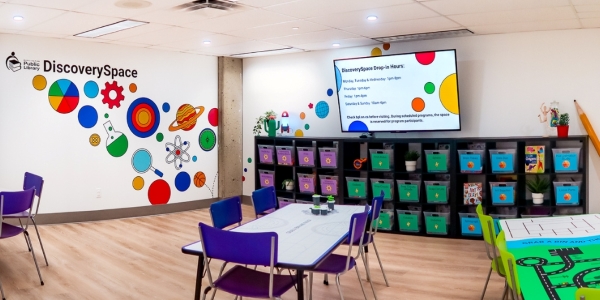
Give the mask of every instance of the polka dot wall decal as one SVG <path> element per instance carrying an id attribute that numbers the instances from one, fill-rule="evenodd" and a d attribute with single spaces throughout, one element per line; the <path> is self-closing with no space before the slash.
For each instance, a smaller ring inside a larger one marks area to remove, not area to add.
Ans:
<path id="1" fill-rule="evenodd" d="M 245 171 L 243 172 L 247 172 L 247 168 L 242 169 Z"/>
<path id="2" fill-rule="evenodd" d="M 294 134 L 296 137 L 303 137 L 304 135 L 302 130 L 298 129 L 297 129 Z"/>
<path id="3" fill-rule="evenodd" d="M 327 117 L 329 113 L 329 105 L 324 101 L 319 101 L 316 106 L 315 108 L 315 112 L 318 117 L 322 119 Z"/>
<path id="4" fill-rule="evenodd" d="M 374 48 L 373 48 L 371 52 L 371 56 L 381 56 L 382 54 L 382 50 L 380 48 L 376 47 Z"/>
<path id="5" fill-rule="evenodd" d="M 170 185 L 165 181 L 161 179 L 158 179 L 151 184 L 148 190 L 148 197 L 151 204 L 154 205 L 166 204 L 169 200 L 171 195 Z"/>
<path id="6" fill-rule="evenodd" d="M 390 49 L 390 44 L 388 43 L 384 43 L 383 45 L 383 49 L 387 51 L 388 50 Z"/>
<path id="7" fill-rule="evenodd" d="M 213 108 L 209 111 L 208 116 L 208 120 L 211 126 L 212 125 L 214 127 L 218 126 L 218 110 L 217 108 Z"/>
<path id="8" fill-rule="evenodd" d="M 369 131 L 367 126 L 364 122 L 357 120 L 358 121 L 354 121 L 349 125 L 349 129 L 348 130 L 352 132 L 367 132 Z"/>
<path id="9" fill-rule="evenodd" d="M 109 114 L 107 113 L 105 113 L 104 116 L 105 118 L 109 118 Z"/>
<path id="10" fill-rule="evenodd" d="M 445 109 L 454 114 L 459 114 L 458 100 L 457 87 L 457 82 L 456 73 L 455 73 L 448 76 L 443 80 L 439 90 L 439 94 L 440 100 Z"/>
<path id="11" fill-rule="evenodd" d="M 34 88 L 35 89 L 39 91 L 40 91 L 46 88 L 47 84 L 47 82 L 46 78 L 42 75 L 37 75 L 33 77 L 32 84 Z"/>
<path id="12" fill-rule="evenodd" d="M 309 109 L 312 109 L 313 107 L 313 103 L 309 103 L 308 106 Z"/>
<path id="13" fill-rule="evenodd" d="M 162 142 L 164 138 L 164 135 L 161 133 L 157 133 L 156 135 L 156 139 L 158 142 Z"/>
<path id="14" fill-rule="evenodd" d="M 245 181 L 245 176 L 242 176 L 242 181 Z"/>
<path id="15" fill-rule="evenodd" d="M 327 95 L 330 96 L 334 95 L 333 94 L 333 90 L 332 89 L 328 89 L 327 91 Z"/>
<path id="16" fill-rule="evenodd" d="M 166 102 L 162 104 L 162 108 L 163 112 L 167 113 L 168 112 L 170 111 L 170 107 L 169 103 Z"/>
<path id="17" fill-rule="evenodd" d="M 304 126 L 305 130 L 309 130 L 310 126 L 309 124 L 305 124 Z"/>
<path id="18" fill-rule="evenodd" d="M 300 115 L 300 119 L 303 120 L 305 119 L 306 115 L 304 112 L 301 112 Z"/>
<path id="19" fill-rule="evenodd" d="M 94 107 L 89 105 L 84 105 L 86 106 L 81 107 L 78 113 L 78 120 L 81 126 L 85 128 L 90 128 L 94 127 L 97 123 L 98 119 L 98 114 L 95 108 Z"/>
<path id="20" fill-rule="evenodd" d="M 175 182 L 175 186 L 177 190 L 182 192 L 186 191 L 189 188 L 191 183 L 191 179 L 190 175 L 186 172 L 181 172 L 176 175 Z"/>
<path id="21" fill-rule="evenodd" d="M 423 99 L 418 97 L 417 97 L 412 100 L 411 105 L 412 109 L 416 112 L 420 112 L 424 110 L 425 106 L 425 103 Z"/>
<path id="22" fill-rule="evenodd" d="M 252 163 L 252 159 L 250 156 L 247 160 L 248 163 Z"/>
<path id="23" fill-rule="evenodd" d="M 415 55 L 416 59 L 420 64 L 424 65 L 428 65 L 432 63 L 435 59 L 435 52 L 423 52 L 419 53 L 416 53 Z"/>
<path id="24" fill-rule="evenodd" d="M 135 83 L 131 83 L 129 86 L 129 90 L 131 93 L 135 93 L 137 90 L 137 85 Z"/>
<path id="25" fill-rule="evenodd" d="M 197 160 L 197 156 L 193 156 L 192 159 L 193 162 L 196 162 Z"/>
<path id="26" fill-rule="evenodd" d="M 89 98 L 94 98 L 98 96 L 99 90 L 98 84 L 96 82 L 89 80 L 91 81 L 87 81 L 84 85 L 84 94 Z"/>
<path id="27" fill-rule="evenodd" d="M 431 94 L 435 92 L 435 85 L 431 82 L 427 82 L 424 87 L 424 91 L 428 94 Z"/>
<path id="28" fill-rule="evenodd" d="M 137 176 L 133 179 L 132 184 L 132 185 L 134 189 L 139 191 L 140 190 L 144 187 L 144 180 L 141 176 Z"/>

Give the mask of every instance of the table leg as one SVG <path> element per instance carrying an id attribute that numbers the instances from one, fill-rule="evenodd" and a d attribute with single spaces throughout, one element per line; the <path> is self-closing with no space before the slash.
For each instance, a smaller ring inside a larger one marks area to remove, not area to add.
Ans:
<path id="1" fill-rule="evenodd" d="M 304 300 L 304 277 L 304 271 L 302 270 L 296 270 L 297 278 L 297 295 L 298 295 L 297 299 L 300 300 Z"/>
<path id="2" fill-rule="evenodd" d="M 202 282 L 204 270 L 204 258 L 202 254 L 198 257 L 197 275 L 196 279 L 195 294 L 194 299 L 196 300 L 200 300 L 201 291 L 202 287 Z"/>

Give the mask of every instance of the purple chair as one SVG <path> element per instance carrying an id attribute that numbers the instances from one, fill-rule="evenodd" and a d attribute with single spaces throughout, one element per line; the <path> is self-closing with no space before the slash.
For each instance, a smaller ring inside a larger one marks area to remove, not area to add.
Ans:
<path id="1" fill-rule="evenodd" d="M 216 228 L 223 229 L 234 224 L 241 225 L 242 219 L 242 215 L 241 200 L 239 196 L 236 196 L 218 201 L 211 204 L 209 209 L 213 225 Z"/>
<path id="2" fill-rule="evenodd" d="M 345 241 L 349 246 L 347 255 L 331 254 L 321 262 L 312 270 L 307 270 L 309 273 L 309 299 L 312 299 L 312 289 L 313 273 L 336 274 L 336 285 L 339 293 L 342 300 L 344 299 L 340 284 L 340 276 L 353 268 L 356 270 L 360 285 L 365 299 L 367 298 L 358 269 L 356 266 L 356 260 L 360 254 L 361 255 L 364 248 L 363 245 L 364 234 L 363 234 L 369 214 L 367 206 L 365 212 L 352 215 L 349 228 L 349 238 Z M 354 258 L 352 255 L 352 251 L 353 245 L 358 245 L 358 253 Z M 376 300 L 377 298 L 372 282 L 370 282 Z"/>
<path id="3" fill-rule="evenodd" d="M 274 186 L 270 186 L 256 190 L 252 192 L 252 200 L 256 216 L 257 219 L 259 215 L 264 215 L 271 212 L 277 208 L 277 199 Z"/>
<path id="4" fill-rule="evenodd" d="M 0 192 L 0 239 L 4 239 L 13 237 L 23 233 L 28 244 L 31 245 L 31 242 L 29 234 L 27 230 L 29 225 L 29 221 L 33 205 L 34 197 L 36 192 L 34 187 L 23 191 L 9 192 Z M 14 226 L 3 222 L 3 215 L 19 214 L 28 211 L 27 217 L 27 221 L 24 227 Z M 42 286 L 44 284 L 33 248 L 31 248 L 33 258 L 40 280 Z"/>
<path id="5" fill-rule="evenodd" d="M 242 233 L 222 230 L 200 223 L 199 228 L 209 283 L 209 287 L 204 291 L 203 300 L 211 289 L 221 290 L 237 296 L 268 299 L 279 298 L 295 285 L 295 277 L 287 275 L 280 275 L 274 274 L 275 266 L 278 262 L 278 236 L 275 232 L 255 233 Z M 210 259 L 215 259 L 237 264 L 214 281 L 208 264 Z M 257 271 L 238 264 L 270 266 L 270 273 Z"/>
<path id="6" fill-rule="evenodd" d="M 22 227 L 21 219 L 30 218 L 34 226 L 38 239 L 40 243 L 44 258 L 47 266 L 49 265 L 41 238 L 35 221 L 35 217 L 37 214 L 39 209 L 44 181 L 42 177 L 28 172 L 26 172 L 24 176 L 23 191 L 31 188 L 35 188 L 35 194 L 38 198 L 35 211 L 30 213 L 29 210 L 15 214 L 7 215 L 3 217 L 7 219 L 11 219 L 18 218 Z M 29 251 L 31 251 L 31 245 L 28 241 L 28 244 Z"/>

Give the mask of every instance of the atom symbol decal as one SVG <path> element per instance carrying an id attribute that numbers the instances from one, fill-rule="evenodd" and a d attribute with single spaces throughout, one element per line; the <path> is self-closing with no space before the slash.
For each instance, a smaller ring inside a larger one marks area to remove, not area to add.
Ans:
<path id="1" fill-rule="evenodd" d="M 183 162 L 189 162 L 191 158 L 187 151 L 190 147 L 190 143 L 187 141 L 181 141 L 181 138 L 178 134 L 175 138 L 174 143 L 166 142 L 166 151 L 170 153 L 166 156 L 165 161 L 169 164 L 174 163 L 175 169 L 179 171 L 182 167 Z"/>

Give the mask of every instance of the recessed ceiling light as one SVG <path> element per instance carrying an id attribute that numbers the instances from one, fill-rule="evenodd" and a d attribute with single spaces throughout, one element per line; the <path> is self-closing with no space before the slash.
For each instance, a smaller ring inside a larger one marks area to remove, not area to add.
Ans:
<path id="1" fill-rule="evenodd" d="M 19 15 L 15 15 L 17 16 L 13 16 L 13 20 L 17 21 L 21 21 L 24 20 L 24 17 Z"/>
<path id="2" fill-rule="evenodd" d="M 333 43 L 332 46 L 334 47 L 338 47 L 341 45 L 338 43 Z"/>
<path id="3" fill-rule="evenodd" d="M 143 22 L 130 20 L 125 20 L 112 24 L 111 24 L 94 29 L 74 35 L 80 37 L 95 38 L 101 36 L 128 29 L 143 25 L 148 24 L 147 22 Z"/>
<path id="4" fill-rule="evenodd" d="M 203 44 L 206 45 L 210 45 L 211 43 L 211 41 L 210 40 L 207 40 L 203 41 Z"/>
<path id="5" fill-rule="evenodd" d="M 294 27 L 291 29 L 296 30 L 300 29 L 298 28 L 300 27 Z"/>
<path id="6" fill-rule="evenodd" d="M 374 21 L 378 19 L 378 17 L 373 15 L 369 16 L 368 15 L 367 20 L 371 21 Z"/>

